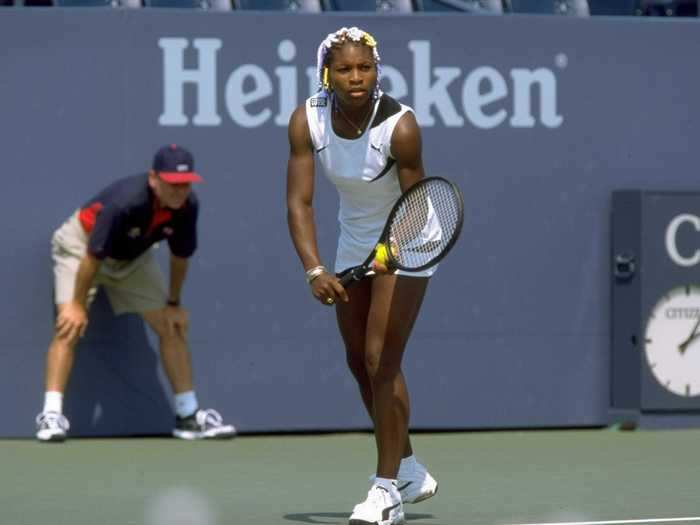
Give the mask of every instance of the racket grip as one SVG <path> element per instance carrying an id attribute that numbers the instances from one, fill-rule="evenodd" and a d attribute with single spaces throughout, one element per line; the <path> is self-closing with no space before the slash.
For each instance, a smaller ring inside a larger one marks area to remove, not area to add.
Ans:
<path id="1" fill-rule="evenodd" d="M 345 288 L 346 288 L 355 282 L 361 280 L 367 272 L 368 270 L 360 266 L 349 271 L 340 279 L 340 284 Z"/>

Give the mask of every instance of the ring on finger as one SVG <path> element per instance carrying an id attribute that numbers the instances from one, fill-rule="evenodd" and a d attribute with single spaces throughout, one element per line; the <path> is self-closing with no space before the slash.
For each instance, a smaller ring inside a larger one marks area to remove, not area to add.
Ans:
<path id="1" fill-rule="evenodd" d="M 334 300 L 330 297 L 328 297 L 325 299 L 325 303 L 328 305 L 330 305 L 334 304 Z"/>

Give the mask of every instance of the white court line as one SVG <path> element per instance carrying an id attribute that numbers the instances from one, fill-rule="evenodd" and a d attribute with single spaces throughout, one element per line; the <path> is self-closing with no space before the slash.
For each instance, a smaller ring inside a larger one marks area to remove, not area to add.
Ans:
<path id="1" fill-rule="evenodd" d="M 687 522 L 700 521 L 700 517 L 680 517 L 676 518 L 664 518 L 642 519 L 618 520 L 596 521 L 563 522 L 534 523 L 524 524 L 511 524 L 514 525 L 617 525 L 632 524 L 655 523 Z"/>

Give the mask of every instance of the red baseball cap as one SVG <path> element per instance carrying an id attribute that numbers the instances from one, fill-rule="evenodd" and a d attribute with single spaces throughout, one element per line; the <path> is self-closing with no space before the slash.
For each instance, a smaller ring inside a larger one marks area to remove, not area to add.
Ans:
<path id="1" fill-rule="evenodd" d="M 171 144 L 160 148 L 155 155 L 152 168 L 159 176 L 164 181 L 170 184 L 194 183 L 203 182 L 202 177 L 194 171 L 194 160 L 192 154 L 184 148 L 175 144 Z"/>

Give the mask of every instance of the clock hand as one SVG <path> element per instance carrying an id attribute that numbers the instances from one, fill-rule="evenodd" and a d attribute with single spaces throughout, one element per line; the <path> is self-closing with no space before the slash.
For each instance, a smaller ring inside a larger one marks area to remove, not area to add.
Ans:
<path id="1" fill-rule="evenodd" d="M 698 318 L 688 338 L 679 344 L 678 348 L 681 354 L 685 352 L 689 344 L 699 336 L 700 334 L 697 333 L 697 330 L 700 325 L 700 315 L 698 315 Z"/>
<path id="2" fill-rule="evenodd" d="M 697 339 L 700 338 L 700 334 L 696 334 L 688 340 L 680 344 L 678 348 L 681 354 L 684 354 L 688 347 L 692 343 Z"/>

